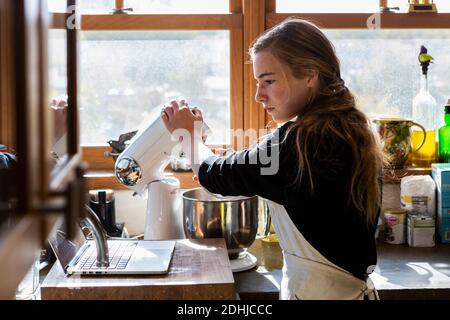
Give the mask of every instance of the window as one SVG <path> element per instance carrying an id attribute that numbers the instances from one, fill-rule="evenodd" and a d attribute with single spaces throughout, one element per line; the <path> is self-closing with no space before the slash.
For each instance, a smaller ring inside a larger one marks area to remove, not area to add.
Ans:
<path id="1" fill-rule="evenodd" d="M 163 104 L 173 98 L 185 97 L 191 105 L 202 108 L 206 122 L 212 131 L 206 142 L 212 146 L 235 145 L 238 138 L 231 140 L 230 129 L 243 128 L 245 113 L 252 115 L 246 118 L 251 120 L 254 113 L 251 109 L 244 109 L 244 49 L 242 0 L 196 0 L 189 2 L 182 0 L 139 1 L 131 0 L 120 1 L 116 0 L 77 0 L 77 7 L 81 13 L 79 72 L 80 137 L 83 159 L 87 163 L 90 172 L 86 175 L 88 188 L 122 188 L 116 181 L 111 171 L 114 164 L 111 157 L 105 156 L 105 152 L 110 150 L 106 141 L 117 140 L 120 134 L 139 129 L 151 118 L 158 115 Z M 49 0 L 49 10 L 52 14 L 52 28 L 59 29 L 65 28 L 65 1 Z M 127 8 L 134 8 L 129 14 L 111 14 L 112 9 L 121 3 Z M 179 177 L 185 187 L 196 187 L 191 177 L 182 173 Z"/>
<path id="2" fill-rule="evenodd" d="M 181 0 L 124 0 L 124 8 L 133 8 L 133 11 L 127 11 L 130 13 L 174 14 L 213 13 L 229 13 L 229 0 L 195 0 L 191 1 Z M 78 3 L 83 14 L 104 13 L 110 13 L 115 6 L 115 0 L 78 0 Z M 65 12 L 65 0 L 48 0 L 49 12 Z"/>
<path id="3" fill-rule="evenodd" d="M 62 95 L 66 95 L 67 91 L 67 86 L 66 53 L 67 49 L 66 42 L 66 30 L 49 29 L 48 41 L 49 45 L 48 52 L 48 67 L 49 89 L 49 102 L 52 99 L 61 97 L 67 99 Z"/>
<path id="4" fill-rule="evenodd" d="M 125 7 L 133 7 L 133 12 L 140 13 L 165 13 L 176 14 L 199 13 L 229 13 L 229 0 L 197 0 L 193 1 L 179 0 L 152 0 L 148 1 L 138 0 L 125 0 Z"/>
<path id="5" fill-rule="evenodd" d="M 450 1 L 446 0 L 433 0 L 436 5 L 438 12 L 442 13 L 449 12 L 450 12 Z M 389 3 L 388 1 L 390 7 L 399 7 L 401 13 L 402 12 L 407 12 L 408 10 L 408 2 L 403 0 L 389 0 Z"/>
<path id="6" fill-rule="evenodd" d="M 81 13 L 106 13 L 111 11 L 115 6 L 115 0 L 94 0 L 96 1 L 88 0 L 77 0 L 77 4 L 81 11 Z M 66 12 L 66 0 L 48 0 L 48 8 L 50 12 Z"/>
<path id="7" fill-rule="evenodd" d="M 401 0 L 387 0 L 390 7 L 400 6 L 400 13 L 379 15 L 380 29 L 368 29 L 368 20 L 372 13 L 378 12 L 379 0 L 353 0 L 341 1 L 325 0 L 311 1 L 276 0 L 276 13 L 269 14 L 270 26 L 280 22 L 294 13 L 319 25 L 329 37 L 335 46 L 341 65 L 342 77 L 351 91 L 355 94 L 359 106 L 369 117 L 386 116 L 412 117 L 412 100 L 419 90 L 420 80 L 420 69 L 417 59 L 421 45 L 425 45 L 435 60 L 429 70 L 429 84 L 430 92 L 436 100 L 438 107 L 444 106 L 449 96 L 450 86 L 446 80 L 450 62 L 448 51 L 450 31 L 450 15 L 450 1 L 435 0 L 439 14 L 407 14 L 408 2 Z M 443 118 L 443 108 L 436 111 L 441 113 L 439 121 Z"/>
<path id="8" fill-rule="evenodd" d="M 304 0 L 277 0 L 277 13 L 283 13 L 306 12 L 313 13 L 367 13 L 379 11 L 379 0 L 345 0 L 341 1 L 331 0 L 318 0 L 314 1 Z M 388 7 L 399 7 L 399 12 L 408 12 L 408 0 L 388 0 Z M 438 12 L 450 12 L 450 1 L 446 0 L 435 0 Z"/>
<path id="9" fill-rule="evenodd" d="M 186 98 L 192 106 L 199 106 L 203 111 L 204 117 L 213 131 L 207 142 L 211 144 L 228 144 L 230 123 L 230 63 L 228 31 L 122 31 L 118 32 L 102 31 L 84 31 L 81 35 L 81 81 L 80 101 L 81 113 L 81 141 L 83 145 L 104 144 L 111 139 L 117 139 L 119 134 L 135 130 L 154 112 L 159 113 L 164 103 L 182 96 Z"/>
<path id="10" fill-rule="evenodd" d="M 378 0 L 349 0 L 345 1 L 327 0 L 318 0 L 314 1 L 302 0 L 277 0 L 277 12 L 282 13 L 307 12 L 328 13 L 351 12 L 373 12 L 377 11 L 378 5 Z"/>
<path id="11" fill-rule="evenodd" d="M 429 70 L 429 86 L 430 92 L 436 100 L 438 106 L 444 106 L 450 95 L 450 84 L 448 80 L 448 70 L 450 70 L 450 57 L 448 49 L 450 45 L 450 29 L 427 30 L 409 29 L 404 30 L 364 30 L 324 30 L 335 46 L 341 65 L 342 77 L 351 91 L 357 96 L 360 108 L 370 116 L 389 116 L 412 117 L 412 100 L 419 90 L 421 71 L 417 60 L 421 45 L 425 45 L 435 60 Z"/>
<path id="12" fill-rule="evenodd" d="M 124 7 L 135 9 L 128 15 L 107 15 L 115 5 L 115 0 L 78 0 L 82 12 L 80 89 L 81 125 L 81 144 L 96 147 L 83 147 L 83 154 L 91 157 L 88 162 L 100 169 L 111 168 L 99 164 L 112 161 L 103 155 L 108 139 L 117 139 L 119 134 L 137 129 L 152 112 L 158 112 L 164 102 L 182 95 L 194 105 L 203 106 L 206 121 L 215 134 L 206 141 L 211 144 L 233 143 L 224 132 L 228 129 L 261 129 L 268 120 L 262 108 L 254 100 L 255 86 L 251 66 L 245 64 L 247 48 L 260 33 L 293 14 L 316 22 L 332 40 L 341 61 L 343 77 L 348 86 L 357 97 L 359 106 L 370 116 L 388 115 L 411 117 L 411 100 L 418 90 L 420 69 L 417 64 L 418 50 L 423 43 L 436 60 L 430 69 L 430 90 L 440 106 L 444 104 L 450 92 L 445 72 L 450 66 L 450 55 L 445 53 L 450 42 L 450 5 L 450 1 L 435 0 L 439 13 L 435 15 L 407 14 L 407 0 L 388 0 L 389 7 L 400 6 L 400 13 L 382 15 L 381 30 L 368 30 L 367 18 L 378 10 L 379 0 L 267 0 L 263 1 L 243 0 L 158 0 L 123 0 Z M 65 7 L 57 7 L 66 1 L 50 0 L 50 7 L 53 12 L 63 12 Z"/>
<path id="13" fill-rule="evenodd" d="M 48 33 L 48 94 L 49 92 L 48 100 L 53 107 L 52 112 L 53 125 L 52 154 L 54 157 L 63 158 L 68 156 L 67 136 L 65 134 L 67 131 L 67 115 L 66 110 L 57 109 L 63 106 L 67 100 L 67 34 L 66 30 L 60 29 L 50 29 Z"/>

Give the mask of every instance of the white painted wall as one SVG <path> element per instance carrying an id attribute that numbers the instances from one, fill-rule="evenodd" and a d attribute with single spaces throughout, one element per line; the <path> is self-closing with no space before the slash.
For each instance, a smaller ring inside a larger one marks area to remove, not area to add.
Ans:
<path id="1" fill-rule="evenodd" d="M 146 200 L 137 195 L 132 197 L 133 191 L 129 190 L 115 190 L 114 195 L 115 193 L 116 222 L 125 222 L 125 226 L 130 236 L 138 235 L 144 232 L 145 213 L 146 207 Z"/>
<path id="2" fill-rule="evenodd" d="M 384 208 L 400 208 L 400 184 L 383 184 L 382 206 Z"/>
<path id="3" fill-rule="evenodd" d="M 134 236 L 139 235 L 144 233 L 144 226 L 145 222 L 146 208 L 147 200 L 138 195 L 132 197 L 133 191 L 129 190 L 114 190 L 115 197 L 116 217 L 116 222 L 125 222 L 125 226 L 130 236 Z M 181 189 L 180 196 L 183 191 L 187 189 Z M 182 210 L 179 214 L 182 215 Z"/>

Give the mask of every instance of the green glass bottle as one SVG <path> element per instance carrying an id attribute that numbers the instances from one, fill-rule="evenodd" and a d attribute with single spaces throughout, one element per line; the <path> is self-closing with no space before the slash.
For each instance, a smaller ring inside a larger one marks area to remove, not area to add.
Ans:
<path id="1" fill-rule="evenodd" d="M 444 118 L 445 122 L 445 125 L 439 128 L 438 133 L 439 131 L 439 162 L 442 163 L 450 163 L 450 99 L 449 99 L 446 106 L 445 107 L 445 114 Z"/>

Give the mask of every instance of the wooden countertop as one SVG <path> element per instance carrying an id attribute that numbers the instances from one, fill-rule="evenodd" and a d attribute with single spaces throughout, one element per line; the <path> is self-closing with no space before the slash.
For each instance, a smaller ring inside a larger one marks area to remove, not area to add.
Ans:
<path id="1" fill-rule="evenodd" d="M 371 277 L 380 295 L 380 299 L 450 299 L 450 245 L 439 244 L 435 247 L 429 248 L 422 248 L 410 247 L 406 244 L 400 245 L 395 245 L 378 242 L 378 265 L 374 273 Z"/>
<path id="2" fill-rule="evenodd" d="M 221 299 L 235 299 L 235 286 L 224 239 L 201 239 L 197 240 L 186 239 L 177 241 L 168 275 L 140 275 L 132 276 L 128 275 L 120 276 L 113 275 L 103 276 L 66 276 L 58 262 L 54 264 L 41 286 L 41 299 L 48 299 L 177 299 L 183 300 L 196 299 L 208 299 L 212 300 Z"/>
<path id="3" fill-rule="evenodd" d="M 281 249 L 278 242 L 265 242 L 258 238 L 253 243 L 248 250 L 252 254 L 257 258 L 257 265 L 254 269 L 242 272 L 234 273 L 233 274 L 235 280 L 236 292 L 241 300 L 252 300 L 256 299 L 261 300 L 274 300 L 278 299 L 282 275 L 281 271 L 283 264 L 283 259 Z"/>
<path id="4" fill-rule="evenodd" d="M 381 300 L 398 299 L 450 299 L 450 246 L 442 244 L 432 248 L 416 248 L 405 245 L 395 245 L 378 242 L 378 262 L 376 270 L 371 276 Z M 282 254 L 278 243 L 267 243 L 257 239 L 248 250 L 258 258 L 258 266 L 251 270 L 233 274 L 235 279 L 237 293 L 242 300 L 253 299 L 278 299 L 281 280 Z"/>

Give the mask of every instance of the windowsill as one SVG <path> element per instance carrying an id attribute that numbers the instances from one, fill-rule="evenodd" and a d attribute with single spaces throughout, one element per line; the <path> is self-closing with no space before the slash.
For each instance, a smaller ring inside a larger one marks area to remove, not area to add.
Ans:
<path id="1" fill-rule="evenodd" d="M 383 170 L 383 173 L 384 177 L 383 182 L 387 184 L 398 184 L 401 182 L 401 178 L 412 175 L 431 175 L 431 169 L 429 168 L 423 168 L 407 167 L 409 168 L 401 169 L 387 169 Z"/>
<path id="2" fill-rule="evenodd" d="M 90 167 L 84 175 L 86 183 L 86 188 L 91 189 L 102 189 L 125 190 L 130 190 L 120 183 L 115 176 L 114 171 L 114 166 L 115 160 L 110 156 L 104 155 L 112 150 L 108 145 L 102 145 L 100 146 L 82 146 L 82 160 Z M 168 175 L 172 175 L 180 180 L 181 189 L 195 188 L 200 186 L 197 182 L 193 181 L 193 175 L 192 171 L 173 171 L 169 165 L 165 171 Z M 230 145 L 206 145 L 214 152 L 227 149 L 231 147 Z"/>
<path id="3" fill-rule="evenodd" d="M 124 190 L 128 189 L 118 181 L 114 174 L 111 170 L 92 170 L 86 172 L 85 176 L 86 186 L 89 189 L 103 189 Z M 391 184 L 399 184 L 403 177 L 411 175 L 431 175 L 431 169 L 423 168 L 412 168 L 388 170 L 384 170 L 384 183 Z M 197 182 L 193 181 L 193 175 L 192 171 L 182 172 L 180 171 L 176 172 L 170 169 L 166 169 L 166 174 L 174 176 L 180 180 L 180 184 L 182 189 L 194 188 L 199 186 Z"/>
<path id="4" fill-rule="evenodd" d="M 125 190 L 130 190 L 120 183 L 117 179 L 114 173 L 110 170 L 97 170 L 95 171 L 87 171 L 84 176 L 86 183 L 86 187 L 88 190 L 95 189 L 102 189 Z M 176 172 L 170 169 L 166 169 L 165 173 L 170 176 L 173 176 L 180 180 L 180 188 L 185 189 L 199 187 L 199 184 L 193 180 L 193 175 L 192 171 L 188 171 L 184 172 L 178 171 Z"/>

